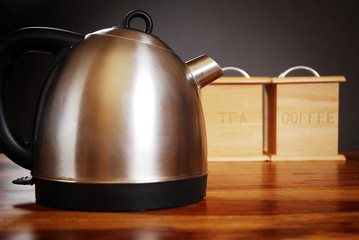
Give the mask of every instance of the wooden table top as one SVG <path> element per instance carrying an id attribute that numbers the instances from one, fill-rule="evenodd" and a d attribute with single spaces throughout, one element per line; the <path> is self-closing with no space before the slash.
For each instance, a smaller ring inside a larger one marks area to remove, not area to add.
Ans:
<path id="1" fill-rule="evenodd" d="M 253 239 L 359 239 L 359 154 L 356 153 L 345 162 L 327 161 L 303 162 L 209 162 L 210 171 L 206 199 L 196 204 L 172 209 L 137 212 L 84 212 L 59 210 L 35 204 L 34 187 L 13 185 L 11 181 L 16 178 L 28 175 L 28 171 L 22 169 L 0 154 L 0 239 L 152 239 Z"/>

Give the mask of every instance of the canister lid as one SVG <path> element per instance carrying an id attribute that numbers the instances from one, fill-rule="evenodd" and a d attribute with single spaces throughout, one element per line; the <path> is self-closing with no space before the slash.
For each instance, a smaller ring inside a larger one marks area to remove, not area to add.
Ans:
<path id="1" fill-rule="evenodd" d="M 277 78 L 272 78 L 272 83 L 279 84 L 298 83 L 328 83 L 341 82 L 345 82 L 346 80 L 344 76 L 319 76 L 321 77 L 306 76 L 298 77 L 300 76 L 296 76 L 294 77 L 287 77 L 281 78 L 275 77 Z"/>
<path id="2" fill-rule="evenodd" d="M 211 85 L 230 84 L 262 84 L 271 83 L 271 78 L 269 77 L 252 77 L 248 78 L 244 77 L 222 77 L 211 83 Z"/>
<path id="3" fill-rule="evenodd" d="M 271 78 L 267 77 L 250 77 L 250 75 L 245 71 L 239 68 L 230 66 L 222 68 L 223 72 L 230 71 L 234 71 L 241 74 L 243 76 L 227 77 L 222 77 L 211 83 L 212 85 L 227 84 L 260 84 L 269 83 L 271 82 Z"/>
<path id="4" fill-rule="evenodd" d="M 344 76 L 320 76 L 319 73 L 312 68 L 305 66 L 294 66 L 281 73 L 278 78 L 272 78 L 272 83 L 278 84 L 287 83 L 320 83 L 341 82 L 345 82 L 346 80 Z M 296 70 L 304 70 L 309 72 L 313 74 L 315 76 L 300 76 L 286 77 L 288 76 L 286 75 Z"/>

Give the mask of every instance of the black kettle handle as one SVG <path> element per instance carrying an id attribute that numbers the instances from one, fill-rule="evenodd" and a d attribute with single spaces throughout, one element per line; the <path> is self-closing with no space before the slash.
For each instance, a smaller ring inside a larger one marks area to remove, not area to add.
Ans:
<path id="1" fill-rule="evenodd" d="M 146 30 L 145 28 L 144 32 L 150 34 L 152 33 L 153 26 L 153 22 L 150 16 L 150 15 L 143 11 L 139 10 L 133 10 L 127 14 L 123 20 L 123 27 L 125 28 L 134 29 L 132 28 L 131 28 L 130 23 L 132 19 L 137 17 L 141 18 L 145 21 L 146 25 Z"/>
<path id="2" fill-rule="evenodd" d="M 82 40 L 84 36 L 80 34 L 64 30 L 52 28 L 34 27 L 30 27 L 17 30 L 0 41 L 0 141 L 5 155 L 17 164 L 27 169 L 32 170 L 33 163 L 32 156 L 31 144 L 25 144 L 16 137 L 13 130 L 8 122 L 8 118 L 4 88 L 8 79 L 15 69 L 16 61 L 20 55 L 29 51 L 36 51 L 49 53 L 56 56 L 62 49 L 72 46 Z"/>

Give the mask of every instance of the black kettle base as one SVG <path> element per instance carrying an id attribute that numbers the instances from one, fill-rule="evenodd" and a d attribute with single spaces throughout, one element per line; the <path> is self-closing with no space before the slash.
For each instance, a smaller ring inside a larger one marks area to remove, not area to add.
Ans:
<path id="1" fill-rule="evenodd" d="M 175 181 L 155 183 L 131 184 L 85 184 L 61 182 L 51 181 L 39 179 L 35 179 L 36 203 L 52 207 L 71 210 L 86 211 L 139 211 L 170 208 L 188 205 L 198 202 L 204 199 L 206 194 L 207 180 L 207 175 L 197 178 Z"/>

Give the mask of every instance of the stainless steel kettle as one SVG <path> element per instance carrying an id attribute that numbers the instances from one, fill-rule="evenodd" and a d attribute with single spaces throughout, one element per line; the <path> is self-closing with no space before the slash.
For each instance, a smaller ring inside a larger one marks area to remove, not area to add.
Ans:
<path id="1" fill-rule="evenodd" d="M 165 208 L 187 205 L 201 200 L 205 197 L 208 170 L 205 127 L 198 90 L 223 75 L 222 69 L 210 58 L 204 55 L 185 63 L 163 42 L 152 34 L 152 21 L 149 15 L 141 11 L 132 11 L 124 18 L 122 27 L 114 27 L 94 32 L 85 36 L 72 32 L 50 28 L 29 28 L 21 29 L 6 37 L 0 44 L 0 92 L 1 96 L 0 117 L 0 126 L 1 143 L 7 156 L 13 161 L 23 167 L 31 170 L 32 180 L 35 184 L 36 203 L 67 209 L 97 211 L 128 211 Z M 54 54 L 54 59 L 43 79 L 38 95 L 31 139 L 28 145 L 16 137 L 9 123 L 4 98 L 4 85 L 13 71 L 14 63 L 18 56 L 27 51 L 42 51 Z M 146 29 L 142 31 L 131 28 L 130 23 L 136 17 L 142 18 L 146 23 Z M 28 182 L 28 179 L 20 179 L 16 182 Z"/>

